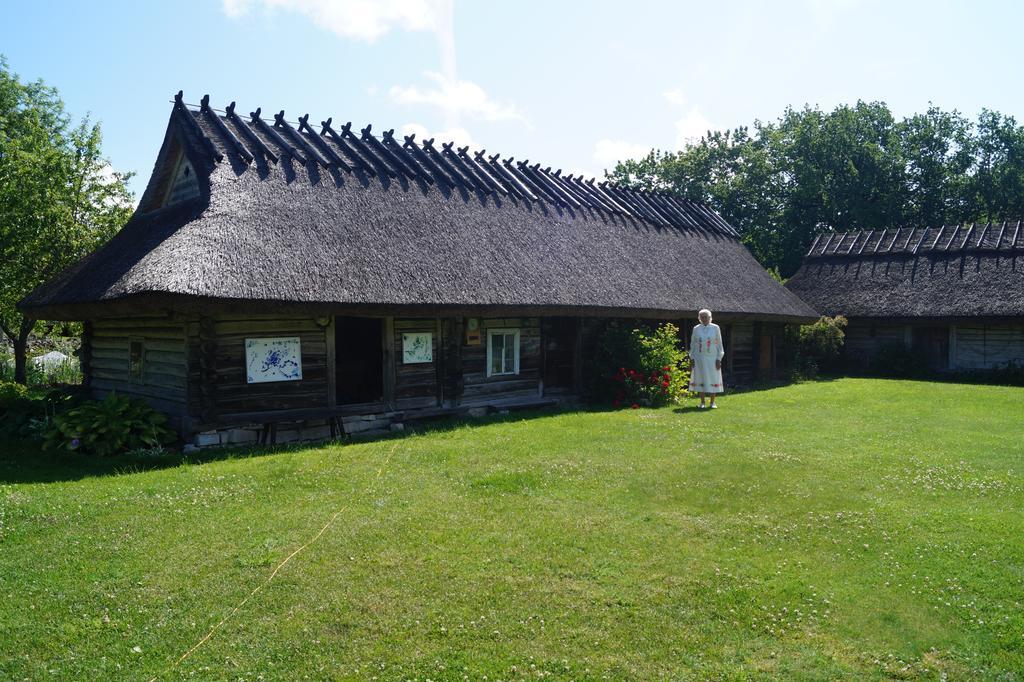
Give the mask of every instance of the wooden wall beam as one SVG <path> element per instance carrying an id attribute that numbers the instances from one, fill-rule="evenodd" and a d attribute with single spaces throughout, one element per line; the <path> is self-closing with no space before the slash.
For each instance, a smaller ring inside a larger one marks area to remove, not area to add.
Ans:
<path id="1" fill-rule="evenodd" d="M 384 355 L 384 401 L 390 411 L 395 409 L 396 360 L 394 317 L 389 316 L 384 319 L 383 349 Z"/>

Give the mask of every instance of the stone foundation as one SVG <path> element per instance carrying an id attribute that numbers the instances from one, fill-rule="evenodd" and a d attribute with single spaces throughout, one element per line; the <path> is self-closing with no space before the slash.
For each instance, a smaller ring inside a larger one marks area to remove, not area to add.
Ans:
<path id="1" fill-rule="evenodd" d="M 262 424 L 247 424 L 240 426 L 207 431 L 196 434 L 185 446 L 186 452 L 207 448 L 252 445 L 258 444 L 264 427 Z M 276 444 L 327 441 L 331 439 L 330 423 L 326 420 L 306 420 L 277 422 Z M 346 416 L 342 418 L 345 434 L 336 433 L 336 439 L 346 435 L 382 435 L 392 431 L 404 430 L 404 425 L 396 420 L 397 412 L 372 415 Z M 266 442 L 270 444 L 269 434 Z"/>

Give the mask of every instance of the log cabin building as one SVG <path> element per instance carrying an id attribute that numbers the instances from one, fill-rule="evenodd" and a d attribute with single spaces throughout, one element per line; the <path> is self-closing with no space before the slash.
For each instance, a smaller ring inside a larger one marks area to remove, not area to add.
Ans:
<path id="1" fill-rule="evenodd" d="M 234 107 L 188 106 L 178 93 L 148 187 L 132 219 L 108 244 L 23 300 L 22 308 L 41 319 L 84 320 L 81 358 L 88 388 L 98 398 L 111 390 L 143 397 L 168 414 L 183 437 L 200 445 L 353 432 L 432 415 L 548 404 L 578 397 L 584 377 L 582 357 L 605 319 L 677 320 L 687 331 L 701 306 L 713 309 L 728 338 L 726 368 L 733 382 L 774 370 L 784 324 L 815 319 L 812 309 L 769 277 L 722 218 L 698 203 L 566 175 L 539 165 L 435 143 L 323 121 L 316 131 L 306 115 L 290 123 L 282 112 L 264 120 L 259 109 L 243 119 Z"/>
<path id="2" fill-rule="evenodd" d="M 788 288 L 825 316 L 841 314 L 849 318 L 844 353 L 853 368 L 866 368 L 882 347 L 896 345 L 918 354 L 935 371 L 993 370 L 1012 364 L 1024 365 L 1024 228 L 1020 221 L 949 227 L 827 233 L 817 237 L 799 271 L 786 283 Z"/>

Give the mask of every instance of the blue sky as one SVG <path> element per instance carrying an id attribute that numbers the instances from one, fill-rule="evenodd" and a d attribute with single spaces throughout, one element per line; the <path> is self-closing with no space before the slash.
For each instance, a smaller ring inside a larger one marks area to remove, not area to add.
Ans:
<path id="1" fill-rule="evenodd" d="M 290 121 L 307 112 L 315 122 L 326 118 L 470 141 L 477 147 L 570 170 L 597 174 L 620 158 L 654 147 L 671 148 L 711 127 L 725 128 L 777 117 L 786 105 L 816 104 L 826 108 L 860 99 L 886 101 L 898 116 L 924 110 L 930 103 L 974 116 L 985 106 L 1024 119 L 1024 44 L 1018 33 L 1024 22 L 1024 2 L 885 2 L 878 0 L 798 0 L 710 2 L 589 1 L 331 0 L 177 0 L 173 2 L 38 2 L 5 2 L 0 33 L 0 50 L 23 79 L 41 78 L 58 87 L 74 116 L 90 115 L 103 123 L 106 153 L 115 169 L 139 173 L 131 185 L 138 195 L 144 186 L 162 138 L 173 93 L 182 88 L 189 103 L 207 93 L 220 108 L 234 99 L 245 114 L 260 105 L 267 115 L 284 108 Z"/>

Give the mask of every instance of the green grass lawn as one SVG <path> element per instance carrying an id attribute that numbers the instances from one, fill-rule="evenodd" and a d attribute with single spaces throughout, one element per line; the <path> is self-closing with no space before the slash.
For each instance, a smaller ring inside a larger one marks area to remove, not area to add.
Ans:
<path id="1" fill-rule="evenodd" d="M 444 428 L 399 438 L 271 452 L 220 453 L 203 462 L 152 468 L 136 463 L 58 464 L 16 443 L 6 443 L 0 467 L 0 679 L 324 679 L 706 678 L 831 677 L 1022 678 L 1024 655 L 1024 389 L 935 383 L 845 379 L 726 396 L 715 413 L 676 408 L 527 415 Z M 175 662 L 226 616 L 225 624 L 178 666 Z M 311 541 L 275 574 L 281 561 Z"/>

